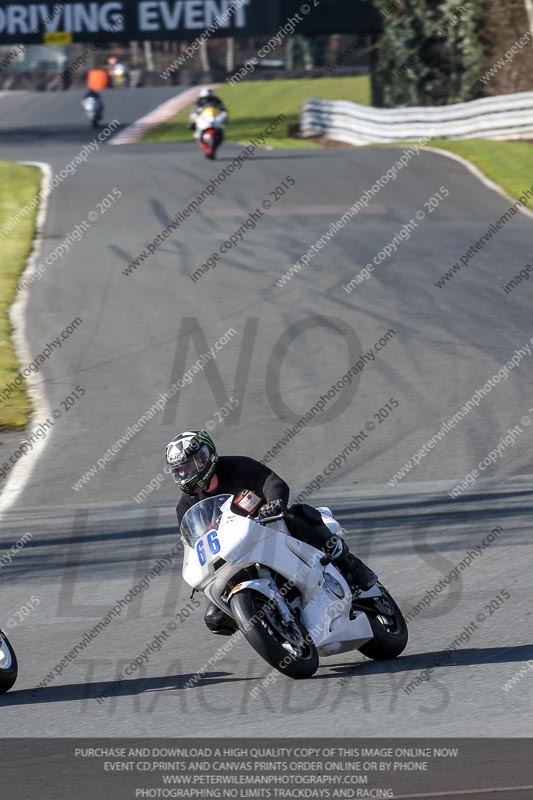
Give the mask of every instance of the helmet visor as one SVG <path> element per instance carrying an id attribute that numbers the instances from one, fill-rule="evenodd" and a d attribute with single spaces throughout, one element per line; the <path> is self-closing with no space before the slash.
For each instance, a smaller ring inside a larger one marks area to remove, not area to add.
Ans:
<path id="1" fill-rule="evenodd" d="M 173 477 L 177 483 L 185 483 L 202 474 L 209 461 L 209 449 L 204 444 L 199 451 L 191 456 L 185 457 L 181 463 L 174 466 L 171 470 Z"/>

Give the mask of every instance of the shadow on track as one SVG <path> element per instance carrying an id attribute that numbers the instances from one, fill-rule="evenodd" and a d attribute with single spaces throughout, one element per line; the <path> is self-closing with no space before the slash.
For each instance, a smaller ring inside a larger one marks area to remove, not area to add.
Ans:
<path id="1" fill-rule="evenodd" d="M 34 695 L 35 689 L 14 690 L 0 697 L 0 707 L 86 700 L 95 700 L 99 698 L 109 690 L 113 682 L 107 681 L 90 683 L 86 682 L 45 687 L 38 690 L 38 694 Z M 181 690 L 186 689 L 186 684 L 194 677 L 195 673 L 184 673 L 183 675 L 140 678 L 122 681 L 115 691 L 104 698 L 104 703 L 95 704 L 95 708 L 104 708 L 107 701 L 117 697 L 138 695 L 148 692 L 177 689 Z M 213 672 L 205 674 L 196 684 L 201 687 L 230 683 L 240 683 L 255 680 L 251 678 L 244 679 L 233 677 L 228 672 Z"/>
<path id="2" fill-rule="evenodd" d="M 380 662 L 365 661 L 354 664 L 339 664 L 329 667 L 330 671 L 326 673 L 317 673 L 310 680 L 336 680 L 367 675 L 408 672 L 444 666 L 451 667 L 472 666 L 489 663 L 508 663 L 523 662 L 533 658 L 533 645 L 521 645 L 516 647 L 486 648 L 469 648 L 453 653 L 446 663 L 435 664 L 436 659 L 445 651 L 435 651 L 414 655 L 401 657 L 395 660 Z M 0 698 L 0 707 L 97 699 L 111 689 L 112 681 L 68 684 L 41 688 L 35 696 L 36 689 L 14 690 Z M 139 695 L 148 692 L 186 689 L 188 681 L 194 677 L 195 673 L 185 673 L 180 675 L 143 678 L 121 681 L 117 689 L 107 696 L 104 703 L 96 704 L 94 708 L 105 707 L 106 701 L 119 697 Z M 195 685 L 201 688 L 234 683 L 243 684 L 250 680 L 256 683 L 261 680 L 261 676 L 233 677 L 229 672 L 205 672 Z"/>
<path id="3" fill-rule="evenodd" d="M 533 644 L 511 647 L 479 648 L 466 648 L 456 651 L 432 651 L 400 657 L 396 659 L 385 661 L 370 661 L 332 665 L 330 674 L 316 674 L 312 679 L 325 679 L 338 678 L 340 673 L 343 677 L 356 677 L 360 675 L 365 675 L 419 671 L 449 667 L 473 666 L 490 663 L 508 663 L 523 662 L 533 658 Z"/>

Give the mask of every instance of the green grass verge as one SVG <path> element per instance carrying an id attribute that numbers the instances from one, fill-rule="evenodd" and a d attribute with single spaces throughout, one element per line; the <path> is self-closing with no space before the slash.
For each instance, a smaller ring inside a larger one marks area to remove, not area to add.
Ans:
<path id="1" fill-rule="evenodd" d="M 297 123 L 301 106 L 305 100 L 314 97 L 326 99 L 343 99 L 367 105 L 370 103 L 370 83 L 367 76 L 355 77 L 243 82 L 234 86 L 228 85 L 215 90 L 229 109 L 229 121 L 226 131 L 226 138 L 231 141 L 248 141 L 261 134 L 271 121 L 282 113 L 286 115 L 286 119 L 268 139 L 268 145 L 275 148 L 300 147 L 316 147 L 317 144 L 285 137 L 287 125 Z M 190 106 L 172 119 L 148 132 L 141 141 L 146 142 L 182 142 L 191 141 L 191 133 L 187 128 L 190 110 Z"/>
<path id="2" fill-rule="evenodd" d="M 429 145 L 450 151 L 464 157 L 478 167 L 489 178 L 498 184 L 513 197 L 518 198 L 533 184 L 533 143 L 517 141 L 496 141 L 481 139 L 462 140 L 436 139 L 429 141 Z M 528 206 L 533 209 L 533 202 L 529 198 Z"/>
<path id="3" fill-rule="evenodd" d="M 24 219 L 21 219 L 10 233 L 0 240 L 0 393 L 4 391 L 7 384 L 13 382 L 17 376 L 20 366 L 17 359 L 11 337 L 11 326 L 8 314 L 9 308 L 15 296 L 18 279 L 25 266 L 32 248 L 37 208 Z M 10 218 L 32 201 L 39 191 L 41 183 L 41 172 L 39 168 L 0 162 L 0 231 Z M 23 427 L 27 424 L 31 410 L 31 403 L 22 382 L 6 400 L 0 401 L 0 430 Z"/>

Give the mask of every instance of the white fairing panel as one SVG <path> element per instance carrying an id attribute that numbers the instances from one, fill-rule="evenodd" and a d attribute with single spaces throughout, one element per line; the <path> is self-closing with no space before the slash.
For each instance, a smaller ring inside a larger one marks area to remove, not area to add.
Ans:
<path id="1" fill-rule="evenodd" d="M 196 127 L 198 133 L 210 128 L 224 129 L 227 119 L 227 112 L 220 112 L 215 115 L 209 113 L 210 109 L 206 109 L 206 111 L 199 114 L 196 121 Z"/>
<path id="2" fill-rule="evenodd" d="M 197 503 L 184 516 L 181 529 L 184 546 L 183 578 L 191 587 L 204 591 L 207 597 L 225 611 L 230 611 L 225 599 L 229 580 L 249 566 L 259 565 L 259 580 L 245 580 L 233 588 L 234 592 L 253 586 L 268 596 L 270 591 L 282 603 L 281 595 L 270 575 L 275 573 L 289 580 L 298 591 L 299 596 L 296 605 L 307 630 L 321 654 L 328 655 L 360 647 L 374 636 L 366 614 L 362 612 L 351 613 L 352 594 L 347 583 L 338 570 L 331 564 L 321 564 L 322 553 L 310 545 L 290 536 L 283 521 L 262 525 L 249 518 L 231 512 L 231 495 L 221 495 Z M 327 508 L 320 508 L 322 516 L 332 533 L 340 533 L 340 526 Z M 381 592 L 377 585 L 367 592 L 370 597 Z"/>

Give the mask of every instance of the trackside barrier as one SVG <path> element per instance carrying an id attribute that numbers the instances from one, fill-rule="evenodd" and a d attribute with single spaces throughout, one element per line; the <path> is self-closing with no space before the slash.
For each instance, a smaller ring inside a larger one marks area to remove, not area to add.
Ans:
<path id="1" fill-rule="evenodd" d="M 503 140 L 529 138 L 533 135 L 533 91 L 487 98 L 446 106 L 387 109 L 373 108 L 346 101 L 330 101 L 313 98 L 305 101 L 300 113 L 300 135 L 304 137 L 321 136 L 354 145 L 361 145 L 402 141 L 418 140 L 429 136 L 433 138 L 443 137 L 455 139 L 484 138 Z"/>

